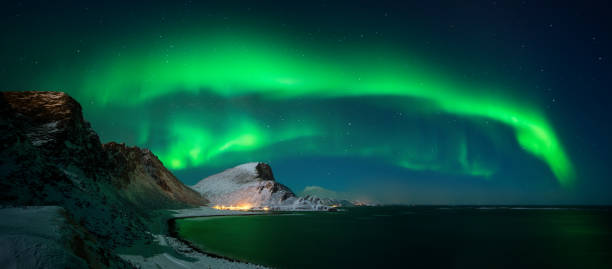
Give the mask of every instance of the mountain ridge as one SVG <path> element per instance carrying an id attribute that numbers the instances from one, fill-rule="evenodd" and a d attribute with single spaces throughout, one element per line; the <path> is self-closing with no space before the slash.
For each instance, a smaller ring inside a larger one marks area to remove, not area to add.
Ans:
<path id="1" fill-rule="evenodd" d="M 205 205 L 209 202 L 177 180 L 149 150 L 112 143 L 102 144 L 97 134 L 83 117 L 81 105 L 70 96 L 62 92 L 25 91 L 21 92 L 1 92 L 0 97 L 0 156 L 0 189 L 4 190 L 0 198 L 0 207 L 59 206 L 65 210 L 66 219 L 73 228 L 69 230 L 82 232 L 67 237 L 80 239 L 60 242 L 73 251 L 76 256 L 85 261 L 91 267 L 132 267 L 112 252 L 120 246 L 129 246 L 138 240 L 153 241 L 148 229 L 152 214 L 158 209 L 181 208 Z M 18 241 L 3 241 L 3 247 L 16 253 L 6 252 L 2 259 L 25 259 L 29 257 L 17 255 Z M 24 233 L 21 237 L 26 238 L 32 236 Z M 53 266 L 60 268 L 67 267 L 59 264 Z M 6 236 L 0 233 L 0 239 Z M 185 197 L 177 198 L 178 194 Z"/>

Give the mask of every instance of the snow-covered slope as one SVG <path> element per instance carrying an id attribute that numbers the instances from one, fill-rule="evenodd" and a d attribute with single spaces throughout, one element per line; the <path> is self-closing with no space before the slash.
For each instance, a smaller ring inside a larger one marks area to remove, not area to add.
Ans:
<path id="1" fill-rule="evenodd" d="M 208 177 L 202 180 L 192 187 L 195 190 L 200 193 L 214 205 L 227 206 L 247 207 L 256 209 L 267 208 L 271 210 L 328 210 L 339 203 L 330 199 L 320 199 L 314 196 L 297 197 L 288 187 L 275 181 L 271 167 L 267 164 L 259 162 L 253 162 L 240 165 L 226 170 L 222 172 Z"/>
<path id="2" fill-rule="evenodd" d="M 30 207 L 12 207 L 0 209 L 0 268 L 95 268 L 110 267 L 115 268 L 128 267 L 130 265 L 120 260 L 108 259 L 106 250 L 86 231 L 79 227 L 63 208 L 56 206 L 34 206 Z"/>
<path id="3" fill-rule="evenodd" d="M 253 162 L 240 165 L 203 179 L 195 185 L 192 188 L 201 194 L 215 205 L 232 205 L 236 206 L 241 205 L 248 205 L 252 207 L 272 207 L 282 205 L 286 200 L 296 195 L 287 187 L 275 181 L 272 171 L 269 165 L 262 163 Z"/>
<path id="4" fill-rule="evenodd" d="M 333 204 L 344 207 L 349 207 L 354 206 L 353 200 L 357 200 L 355 196 L 348 193 L 337 192 L 318 186 L 308 186 L 298 195 L 303 196 L 317 197 L 324 201 L 324 203 L 328 203 Z"/>
<path id="5" fill-rule="evenodd" d="M 0 224 L 0 266 L 4 268 L 83 268 L 87 267 L 87 263 L 79 257 L 74 255 L 68 244 L 61 244 L 62 241 L 68 239 L 66 235 L 66 222 L 62 208 L 58 207 L 51 206 L 47 207 L 15 208 L 8 208 L 0 209 L 0 216 L 3 220 Z"/>

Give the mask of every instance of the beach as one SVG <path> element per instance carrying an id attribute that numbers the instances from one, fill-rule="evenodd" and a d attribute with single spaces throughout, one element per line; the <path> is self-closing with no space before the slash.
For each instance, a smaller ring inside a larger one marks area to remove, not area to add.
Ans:
<path id="1" fill-rule="evenodd" d="M 174 228 L 172 224 L 175 219 L 202 217 L 227 216 L 238 216 L 247 215 L 268 214 L 264 212 L 234 211 L 226 210 L 218 210 L 211 207 L 200 207 L 178 210 L 170 210 L 171 214 L 167 220 L 169 229 L 168 235 L 160 234 L 154 234 L 155 243 L 167 251 L 149 256 L 134 254 L 119 254 L 119 256 L 133 265 L 140 268 L 234 268 L 238 269 L 257 268 L 267 268 L 263 266 L 237 261 L 237 260 L 206 253 L 189 243 L 178 238 L 172 236 Z"/>

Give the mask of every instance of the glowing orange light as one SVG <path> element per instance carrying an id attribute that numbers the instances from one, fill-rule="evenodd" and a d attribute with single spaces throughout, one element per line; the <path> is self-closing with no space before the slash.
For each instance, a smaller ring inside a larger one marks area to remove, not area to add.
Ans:
<path id="1" fill-rule="evenodd" d="M 251 209 L 252 207 L 252 205 L 248 204 L 241 204 L 237 205 L 229 205 L 231 206 L 217 205 L 216 205 L 212 207 L 218 210 L 230 210 L 243 211 L 247 211 Z"/>

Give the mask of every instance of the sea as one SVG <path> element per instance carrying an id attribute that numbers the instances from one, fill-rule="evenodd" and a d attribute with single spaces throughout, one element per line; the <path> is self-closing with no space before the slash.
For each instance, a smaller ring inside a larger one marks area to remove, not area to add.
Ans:
<path id="1" fill-rule="evenodd" d="M 543 207 L 521 206 L 380 206 L 342 208 L 337 212 L 287 212 L 265 215 L 190 218 L 176 220 L 176 231 L 181 238 L 190 242 L 203 251 L 236 260 L 279 268 L 612 268 L 612 207 Z"/>

